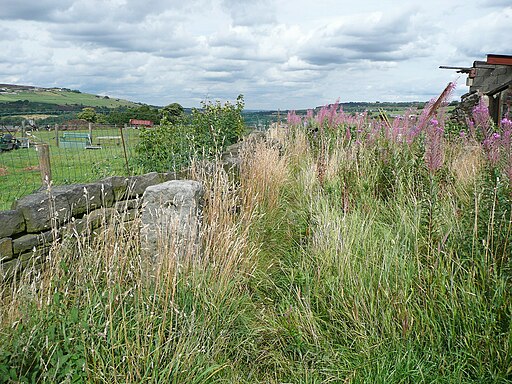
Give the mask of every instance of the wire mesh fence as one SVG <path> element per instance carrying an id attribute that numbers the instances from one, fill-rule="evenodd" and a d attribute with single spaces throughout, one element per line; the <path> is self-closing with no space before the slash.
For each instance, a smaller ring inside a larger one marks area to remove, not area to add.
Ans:
<path id="1" fill-rule="evenodd" d="M 116 175 L 122 176 L 141 173 L 134 163 L 135 148 L 139 140 L 140 130 L 132 127 L 122 127 L 99 125 L 90 125 L 78 127 L 53 126 L 48 129 L 37 131 L 26 131 L 9 132 L 13 137 L 12 145 L 7 144 L 4 133 L 0 133 L 0 138 L 4 137 L 4 143 L 0 142 L 0 210 L 10 209 L 14 201 L 37 190 L 43 186 L 39 148 L 46 143 L 48 147 L 52 185 L 61 185 L 95 181 L 107 176 Z"/>

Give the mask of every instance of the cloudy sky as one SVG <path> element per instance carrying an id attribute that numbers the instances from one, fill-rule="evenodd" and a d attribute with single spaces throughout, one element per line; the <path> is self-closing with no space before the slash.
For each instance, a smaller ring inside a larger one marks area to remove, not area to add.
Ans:
<path id="1" fill-rule="evenodd" d="M 512 0 L 371 0 L 42 0 L 0 0 L 0 82 L 49 87 L 64 87 L 157 105 L 178 102 L 187 107 L 195 107 L 204 99 L 234 100 L 239 93 L 244 94 L 248 109 L 297 109 L 317 106 L 336 101 L 426 101 L 440 93 L 449 81 L 458 80 L 457 96 L 466 92 L 465 78 L 452 71 L 438 69 L 439 65 L 470 66 L 474 60 L 485 60 L 487 53 L 512 54 Z"/>

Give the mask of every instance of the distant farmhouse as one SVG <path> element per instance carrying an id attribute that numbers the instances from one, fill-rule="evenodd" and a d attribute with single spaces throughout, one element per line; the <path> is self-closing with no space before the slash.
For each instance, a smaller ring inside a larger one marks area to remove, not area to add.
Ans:
<path id="1" fill-rule="evenodd" d="M 469 74 L 465 85 L 469 86 L 469 92 L 465 94 L 461 97 L 461 107 L 467 115 L 472 109 L 479 101 L 481 97 L 488 106 L 490 114 L 495 124 L 499 125 L 503 118 L 512 118 L 511 104 L 512 104 L 512 55 L 505 55 L 487 54 L 487 61 L 475 61 L 472 67 L 454 67 L 442 66 L 439 68 L 448 69 L 457 69 L 457 72 Z"/>

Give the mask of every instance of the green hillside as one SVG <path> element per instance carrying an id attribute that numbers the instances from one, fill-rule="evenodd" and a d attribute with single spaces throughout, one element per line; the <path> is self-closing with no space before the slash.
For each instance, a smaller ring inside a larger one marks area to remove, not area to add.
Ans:
<path id="1" fill-rule="evenodd" d="M 28 100 L 28 102 L 64 105 L 77 105 L 95 107 L 101 107 L 114 108 L 122 106 L 134 107 L 140 104 L 117 98 L 112 98 L 108 96 L 102 96 L 91 94 L 65 88 L 47 88 L 27 86 L 0 84 L 0 103 L 5 103 Z"/>

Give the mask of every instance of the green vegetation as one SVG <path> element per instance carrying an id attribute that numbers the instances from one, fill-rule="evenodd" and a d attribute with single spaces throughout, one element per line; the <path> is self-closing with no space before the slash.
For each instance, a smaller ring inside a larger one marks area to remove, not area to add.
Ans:
<path id="1" fill-rule="evenodd" d="M 139 166 L 147 172 L 152 171 L 158 171 L 179 170 L 189 165 L 192 159 L 211 158 L 218 154 L 227 146 L 234 143 L 240 139 L 245 129 L 242 113 L 244 106 L 243 96 L 239 95 L 235 104 L 227 102 L 223 105 L 219 102 L 202 102 L 202 109 L 193 109 L 190 118 L 183 114 L 183 109 L 178 103 L 164 108 L 164 117 L 161 122 L 160 126 L 141 131 L 140 142 L 136 149 L 137 154 L 136 161 Z"/>
<path id="2" fill-rule="evenodd" d="M 448 140 L 441 135 L 444 119 L 431 103 L 417 120 L 399 119 L 390 124 L 349 116 L 332 106 L 302 119 L 290 113 L 288 129 L 272 130 L 265 141 L 247 140 L 238 179 L 230 178 L 219 164 L 194 165 L 192 177 L 203 181 L 205 190 L 201 255 L 195 254 L 196 246 L 168 247 L 156 268 L 140 256 L 138 222 L 128 226 L 120 217 L 93 238 L 71 234 L 54 247 L 43 273 L 28 270 L 3 288 L 0 312 L 0 377 L 13 382 L 170 383 L 432 383 L 506 383 L 512 380 L 512 338 L 511 179 L 506 176 L 512 162 L 506 149 L 512 126 L 498 134 L 484 134 L 486 143 L 471 135 Z M 488 119 L 475 123 L 475 129 L 487 129 Z"/>
<path id="3" fill-rule="evenodd" d="M 123 148 L 119 141 L 112 142 L 104 141 L 102 149 L 62 148 L 56 146 L 55 131 L 46 131 L 32 132 L 31 141 L 50 144 L 50 156 L 53 184 L 58 185 L 96 181 L 106 176 L 115 175 L 124 175 L 128 174 Z M 39 169 L 38 155 L 34 146 L 17 150 L 0 153 L 0 209 L 9 209 L 15 199 L 31 193 L 41 187 L 41 178 Z M 134 129 L 123 129 L 123 134 L 125 141 L 130 169 L 130 173 L 139 173 L 133 161 L 135 147 L 139 140 L 139 131 Z M 93 130 L 93 144 L 98 144 L 97 137 L 106 136 L 120 136 L 119 128 L 95 126 Z M 72 132 L 89 133 L 86 130 Z M 62 137 L 63 131 L 58 135 Z"/>
<path id="4" fill-rule="evenodd" d="M 94 119 L 86 114 L 87 120 L 100 123 L 121 124 L 127 124 L 130 118 L 147 119 L 158 122 L 161 116 L 157 108 L 120 99 L 84 93 L 79 91 L 62 88 L 43 88 L 9 85 L 0 85 L 0 125 L 21 125 L 24 120 L 34 120 L 36 125 L 41 126 L 66 123 L 67 121 L 77 119 L 77 115 L 83 114 L 85 110 L 94 112 Z"/>
<path id="5" fill-rule="evenodd" d="M 68 89 L 56 88 L 43 88 L 16 86 L 11 86 L 1 85 L 0 88 L 4 88 L 7 90 L 0 93 L 0 104 L 4 103 L 20 101 L 25 101 L 37 103 L 64 105 L 78 105 L 96 107 L 104 107 L 113 108 L 121 106 L 135 107 L 137 104 L 126 100 L 111 98 L 107 96 L 102 96 L 74 91 Z"/>

